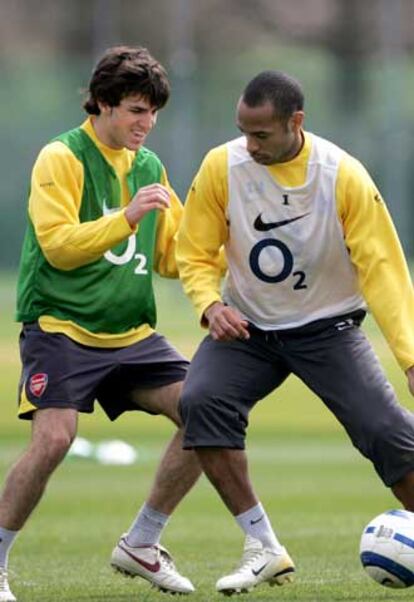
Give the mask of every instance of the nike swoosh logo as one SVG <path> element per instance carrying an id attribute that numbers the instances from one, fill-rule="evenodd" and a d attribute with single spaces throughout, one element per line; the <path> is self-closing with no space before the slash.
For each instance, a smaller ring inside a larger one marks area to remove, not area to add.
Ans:
<path id="1" fill-rule="evenodd" d="M 142 567 L 151 572 L 154 573 L 158 572 L 160 569 L 160 562 L 158 561 L 154 563 L 149 563 L 143 560 L 136 556 L 124 547 L 118 543 L 118 547 L 123 551 L 132 559 L 142 566 Z"/>
<path id="2" fill-rule="evenodd" d="M 301 219 L 309 214 L 309 212 L 293 218 L 292 218 L 279 221 L 275 222 L 268 222 L 266 223 L 262 221 L 261 212 L 257 217 L 254 223 L 254 227 L 256 230 L 265 232 L 271 230 L 271 229 L 280 227 Z"/>
<path id="3" fill-rule="evenodd" d="M 260 567 L 260 568 L 256 570 L 252 569 L 252 572 L 254 576 L 258 576 L 268 565 L 270 563 L 266 562 L 265 564 Z"/>
<path id="4" fill-rule="evenodd" d="M 250 524 L 253 525 L 257 524 L 259 522 L 264 518 L 264 514 L 259 517 L 259 518 L 254 520 L 250 520 Z"/>

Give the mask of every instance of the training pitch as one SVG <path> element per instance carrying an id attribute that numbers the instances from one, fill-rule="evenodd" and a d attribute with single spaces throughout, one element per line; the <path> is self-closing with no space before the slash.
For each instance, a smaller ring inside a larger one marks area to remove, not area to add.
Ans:
<path id="1" fill-rule="evenodd" d="M 390 493 L 382 486 L 368 462 L 362 459 L 323 405 L 295 379 L 290 378 L 281 389 L 258 405 L 252 413 L 248 444 L 252 480 L 282 542 L 288 549 L 297 567 L 295 583 L 278 589 L 263 585 L 253 592 L 236 599 L 242 602 L 286 600 L 309 602 L 412 600 L 413 592 L 389 590 L 373 583 L 363 571 L 358 556 L 359 539 L 363 528 L 372 517 L 387 509 L 399 506 Z M 127 529 L 146 496 L 160 455 L 173 430 L 165 419 L 136 414 L 126 416 L 111 425 L 99 410 L 96 415 L 81 417 L 79 434 L 94 443 L 110 439 L 122 439 L 136 448 L 139 458 L 133 466 L 102 465 L 93 459 L 67 458 L 53 477 L 42 502 L 15 543 L 10 562 L 10 584 L 19 602 L 91 601 L 96 602 L 165 601 L 169 595 L 156 592 L 143 580 L 127 578 L 114 574 L 109 566 L 110 553 L 119 535 Z M 162 542 L 170 550 L 181 573 L 189 577 L 198 590 L 187 599 L 196 602 L 224 600 L 214 589 L 216 580 L 234 567 L 241 558 L 243 539 L 241 532 L 206 480 L 202 478 L 171 519 Z M 23 451 L 29 425 L 15 419 L 15 400 L 19 366 L 17 348 L 18 326 L 13 324 L 14 276 L 5 276 L 0 282 L 0 302 L 3 311 L 0 320 L 0 376 L 1 380 L 0 477 L 4 476 L 8 465 Z M 184 354 L 191 355 L 202 335 L 192 310 L 175 282 L 157 283 L 159 306 L 159 328 Z M 368 320 L 366 327 L 403 404 L 414 410 L 414 400 L 409 395 L 404 378 L 374 325 Z"/>

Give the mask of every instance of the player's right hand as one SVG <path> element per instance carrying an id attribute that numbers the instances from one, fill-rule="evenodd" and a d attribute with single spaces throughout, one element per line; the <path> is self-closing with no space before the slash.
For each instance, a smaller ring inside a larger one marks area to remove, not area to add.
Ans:
<path id="1" fill-rule="evenodd" d="M 205 310 L 204 315 L 208 323 L 210 333 L 213 339 L 219 341 L 228 341 L 238 339 L 242 339 L 246 340 L 250 338 L 247 321 L 241 317 L 240 313 L 234 308 L 227 306 L 220 302 L 215 302 Z"/>
<path id="2" fill-rule="evenodd" d="M 170 207 L 170 194 L 168 189 L 161 184 L 157 183 L 140 188 L 133 198 L 131 200 L 125 211 L 125 216 L 130 226 L 133 227 L 137 225 L 140 221 L 150 210 L 155 209 L 164 210 Z"/>

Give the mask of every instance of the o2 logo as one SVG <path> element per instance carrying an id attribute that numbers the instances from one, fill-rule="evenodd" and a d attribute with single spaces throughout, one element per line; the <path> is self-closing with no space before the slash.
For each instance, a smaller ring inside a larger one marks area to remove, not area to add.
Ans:
<path id="1" fill-rule="evenodd" d="M 128 263 L 134 259 L 137 260 L 137 264 L 134 270 L 135 275 L 144 275 L 148 274 L 147 263 L 147 258 L 145 254 L 141 253 L 136 253 L 136 238 L 135 234 L 129 235 L 127 246 L 125 250 L 121 255 L 117 255 L 109 250 L 104 254 L 104 258 L 111 263 L 118 266 Z M 118 208 L 111 209 L 106 206 L 106 202 L 103 200 L 103 214 L 107 215 L 119 210 Z"/>
<path id="2" fill-rule="evenodd" d="M 257 278 L 262 281 L 268 283 L 279 283 L 285 280 L 291 275 L 297 278 L 292 288 L 295 290 L 306 289 L 308 285 L 305 283 L 306 273 L 300 270 L 293 272 L 294 260 L 292 253 L 285 243 L 277 239 L 268 238 L 260 241 L 255 244 L 252 249 L 249 256 L 249 264 L 252 271 Z M 274 274 L 269 274 L 264 272 L 260 265 L 260 257 L 262 253 L 271 248 L 277 248 L 281 254 L 282 260 L 282 266 L 278 273 Z"/>
<path id="3" fill-rule="evenodd" d="M 131 235 L 128 239 L 128 244 L 126 250 L 120 255 L 116 255 L 111 251 L 107 251 L 104 255 L 105 259 L 111 263 L 119 266 L 128 263 L 133 259 L 137 259 L 137 264 L 133 272 L 137 275 L 144 275 L 148 274 L 147 263 L 147 258 L 144 254 L 140 253 L 136 253 L 136 240 L 135 235 Z"/>

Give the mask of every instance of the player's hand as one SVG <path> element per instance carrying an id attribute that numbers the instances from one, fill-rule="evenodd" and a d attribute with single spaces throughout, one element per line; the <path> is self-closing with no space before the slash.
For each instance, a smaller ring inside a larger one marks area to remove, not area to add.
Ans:
<path id="1" fill-rule="evenodd" d="M 412 366 L 408 369 L 407 369 L 406 373 L 408 381 L 408 387 L 412 395 L 414 396 L 414 366 Z"/>
<path id="2" fill-rule="evenodd" d="M 170 207 L 170 193 L 166 187 L 158 183 L 140 188 L 130 202 L 125 211 L 125 216 L 130 226 L 134 227 L 150 210 L 155 209 L 164 210 Z"/>
<path id="3" fill-rule="evenodd" d="M 227 306 L 220 302 L 215 302 L 205 310 L 204 315 L 208 323 L 210 333 L 213 339 L 219 341 L 228 341 L 236 339 L 249 339 L 248 322 L 242 318 L 238 311 L 234 308 Z"/>

